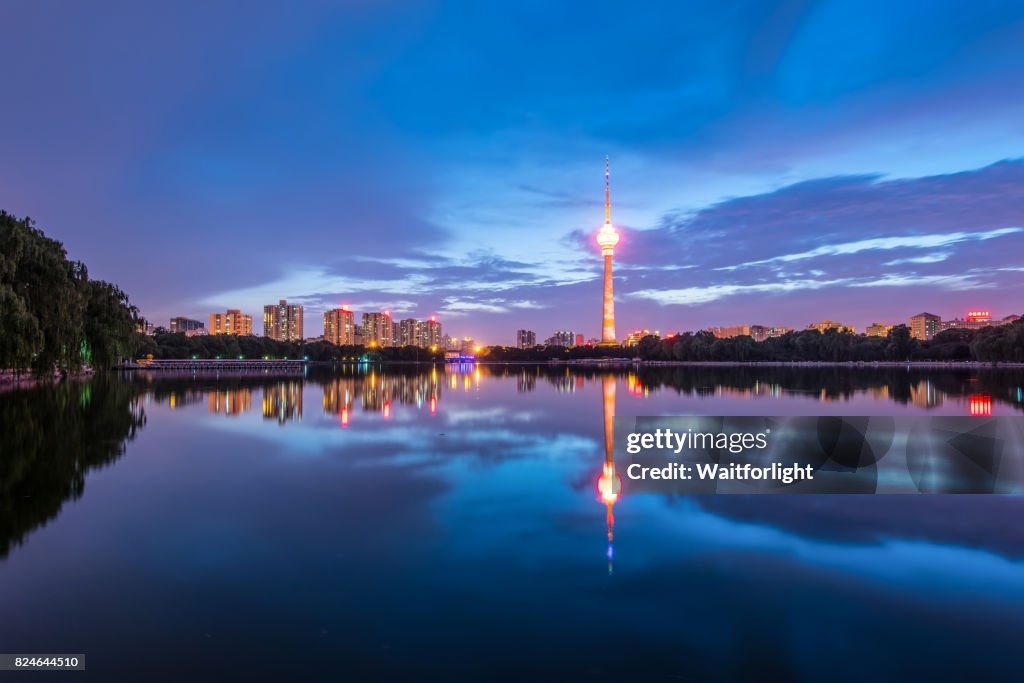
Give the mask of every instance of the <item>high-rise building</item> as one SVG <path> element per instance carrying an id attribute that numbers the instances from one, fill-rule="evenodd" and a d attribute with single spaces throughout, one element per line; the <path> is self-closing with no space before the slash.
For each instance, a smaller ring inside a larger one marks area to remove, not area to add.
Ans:
<path id="1" fill-rule="evenodd" d="M 327 341 L 337 345 L 357 345 L 356 335 L 357 331 L 355 321 L 354 313 L 343 306 L 343 307 L 326 311 L 324 315 L 324 337 Z"/>
<path id="2" fill-rule="evenodd" d="M 422 346 L 417 335 L 422 334 L 423 327 L 415 318 L 409 318 L 401 321 L 398 325 L 398 334 L 397 341 L 400 346 Z"/>
<path id="3" fill-rule="evenodd" d="M 914 316 L 909 319 L 910 332 L 912 337 L 919 340 L 931 340 L 940 329 L 941 319 L 939 316 L 925 312 Z"/>
<path id="4" fill-rule="evenodd" d="M 170 319 L 170 332 L 175 333 L 185 333 L 192 330 L 204 329 L 204 324 L 200 321 L 194 320 L 179 316 Z"/>
<path id="5" fill-rule="evenodd" d="M 516 341 L 516 347 L 522 349 L 531 348 L 536 346 L 536 335 L 534 331 L 530 330 L 521 329 L 517 330 Z"/>
<path id="6" fill-rule="evenodd" d="M 393 328 L 391 315 L 388 311 L 377 313 L 363 313 L 361 326 L 363 345 L 370 346 L 386 347 L 393 345 Z"/>
<path id="7" fill-rule="evenodd" d="M 425 348 L 441 347 L 444 343 L 441 323 L 437 320 L 436 316 L 432 316 L 422 323 L 419 345 Z"/>
<path id="8" fill-rule="evenodd" d="M 545 341 L 545 345 L 552 346 L 572 347 L 575 343 L 576 336 L 574 332 L 568 331 L 557 331 Z"/>
<path id="9" fill-rule="evenodd" d="M 209 334 L 214 335 L 223 334 L 241 336 L 245 336 L 252 335 L 252 316 L 247 314 L 242 314 L 238 309 L 228 309 L 226 313 L 212 313 L 209 317 Z"/>
<path id="10" fill-rule="evenodd" d="M 870 337 L 887 337 L 892 328 L 892 325 L 886 325 L 876 322 L 866 327 L 866 335 Z"/>
<path id="11" fill-rule="evenodd" d="M 264 310 L 264 336 L 279 341 L 303 341 L 303 305 L 289 305 L 286 300 L 281 299 L 277 305 L 265 305 Z"/>
<path id="12" fill-rule="evenodd" d="M 575 342 L 575 346 L 580 347 L 580 346 L 584 346 L 584 339 L 585 339 L 583 334 L 576 334 Z"/>
<path id="13" fill-rule="evenodd" d="M 604 262 L 603 291 L 602 344 L 611 345 L 616 344 L 616 338 L 614 316 L 614 304 L 612 264 L 614 249 L 620 238 L 610 222 L 610 171 L 608 158 L 606 155 L 606 184 L 605 223 L 599 231 L 596 240 L 602 251 Z"/>

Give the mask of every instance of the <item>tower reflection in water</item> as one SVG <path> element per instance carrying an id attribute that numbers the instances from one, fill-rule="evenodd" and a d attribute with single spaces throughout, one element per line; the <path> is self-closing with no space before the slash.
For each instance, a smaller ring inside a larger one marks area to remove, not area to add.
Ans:
<path id="1" fill-rule="evenodd" d="M 603 392 L 603 416 L 605 459 L 601 475 L 598 481 L 598 490 L 601 502 L 606 505 L 607 513 L 606 517 L 608 546 L 607 551 L 608 571 L 609 575 L 613 573 L 614 552 L 613 545 L 614 516 L 613 507 L 618 500 L 621 489 L 621 478 L 616 471 L 613 454 L 616 383 L 615 377 L 611 375 L 606 375 L 602 378 Z"/>

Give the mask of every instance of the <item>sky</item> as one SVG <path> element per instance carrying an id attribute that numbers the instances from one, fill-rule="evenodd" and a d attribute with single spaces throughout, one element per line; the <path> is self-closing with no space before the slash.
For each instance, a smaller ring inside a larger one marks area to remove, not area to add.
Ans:
<path id="1" fill-rule="evenodd" d="M 97 277 L 116 282 L 156 325 L 236 307 L 252 315 L 258 333 L 263 305 L 283 299 L 305 305 L 306 337 L 320 334 L 323 310 L 345 304 L 358 312 L 388 309 L 397 318 L 440 316 L 445 332 L 491 344 L 512 344 L 518 328 L 534 329 L 540 340 L 559 329 L 600 336 L 602 261 L 593 237 L 603 221 L 604 157 L 611 157 L 612 220 L 622 236 L 614 258 L 618 337 L 636 328 L 671 331 L 739 324 L 804 326 L 825 317 L 862 329 L 871 322 L 899 323 L 924 310 L 949 319 L 981 307 L 1000 317 L 1024 310 L 1024 4 L 1017 2 L 839 2 L 503 3 L 407 1 L 134 3 L 8 0 L 0 4 L 6 56 L 0 70 L 0 209 L 33 219 Z"/>

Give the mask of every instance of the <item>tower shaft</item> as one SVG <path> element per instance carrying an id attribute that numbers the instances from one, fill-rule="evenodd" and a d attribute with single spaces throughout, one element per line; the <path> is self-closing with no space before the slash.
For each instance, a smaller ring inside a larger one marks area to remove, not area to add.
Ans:
<path id="1" fill-rule="evenodd" d="M 603 294 L 603 306 L 602 339 L 602 343 L 615 343 L 616 337 L 614 315 L 614 301 L 612 265 L 613 255 L 607 252 L 604 256 Z"/>

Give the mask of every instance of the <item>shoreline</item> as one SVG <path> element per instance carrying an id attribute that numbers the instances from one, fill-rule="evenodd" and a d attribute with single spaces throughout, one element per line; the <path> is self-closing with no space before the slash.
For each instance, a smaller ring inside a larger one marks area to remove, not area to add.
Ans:
<path id="1" fill-rule="evenodd" d="M 370 362 L 348 361 L 339 362 L 327 361 L 312 361 L 296 362 L 292 371 L 305 367 L 357 366 L 361 365 L 384 366 L 426 366 L 430 367 L 460 365 L 519 366 L 568 366 L 581 367 L 624 366 L 647 367 L 754 367 L 813 368 L 848 368 L 852 369 L 891 368 L 993 369 L 1024 369 L 1024 362 L 940 361 L 664 361 L 623 358 L 600 359 L 495 361 L 481 360 L 455 363 L 432 361 L 383 360 Z M 141 366 L 133 364 L 125 364 L 112 369 L 116 371 L 180 372 L 186 368 L 178 367 Z M 267 367 L 273 362 L 253 361 L 249 363 L 233 363 L 234 368 L 261 371 L 280 368 Z"/>
<path id="2" fill-rule="evenodd" d="M 960 368 L 967 369 L 985 368 L 989 369 L 1004 368 L 1024 368 L 1024 362 L 1002 362 L 996 363 L 975 361 L 812 361 L 637 361 L 633 364 L 651 367 L 695 366 L 700 367 L 804 367 L 808 368 L 821 367 L 837 367 L 860 368 L 930 367 L 956 369 Z"/>
<path id="3" fill-rule="evenodd" d="M 50 375 L 35 375 L 30 371 L 23 371 L 19 373 L 9 370 L 0 370 L 0 391 L 32 388 L 45 384 L 55 384 L 65 381 L 78 381 L 93 377 L 96 373 L 90 369 L 65 374 L 55 371 Z"/>

